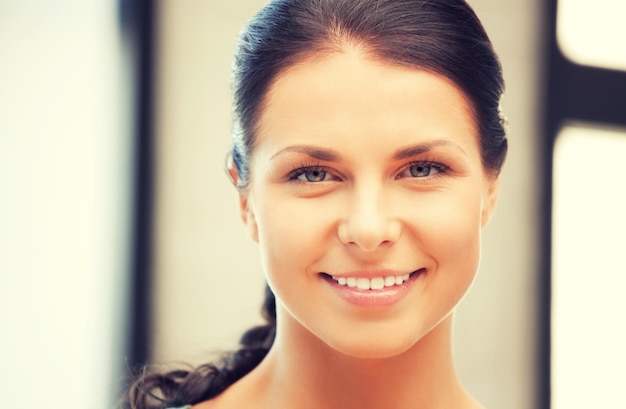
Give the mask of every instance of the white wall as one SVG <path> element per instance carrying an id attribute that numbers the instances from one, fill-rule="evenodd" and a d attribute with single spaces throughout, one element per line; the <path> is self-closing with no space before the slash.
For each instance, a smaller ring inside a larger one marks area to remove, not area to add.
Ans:
<path id="1" fill-rule="evenodd" d="M 208 360 L 210 351 L 234 348 L 241 332 L 258 321 L 264 283 L 256 247 L 246 235 L 238 217 L 235 192 L 225 177 L 222 164 L 230 146 L 230 118 L 229 69 L 236 36 L 243 23 L 265 2 L 261 0 L 236 1 L 162 0 L 158 115 L 159 181 L 157 211 L 157 246 L 156 339 L 154 347 L 158 362 L 199 362 Z M 472 4 L 483 21 L 503 62 L 507 87 L 503 108 L 510 122 L 510 152 L 502 179 L 501 196 L 495 216 L 485 232 L 481 272 L 473 290 L 457 312 L 455 347 L 459 371 L 466 385 L 488 408 L 533 409 L 535 396 L 535 324 L 538 265 L 537 235 L 539 175 L 535 170 L 537 152 L 538 26 L 539 0 L 471 0 Z"/>
<path id="2" fill-rule="evenodd" d="M 259 314 L 264 285 L 256 248 L 246 234 L 239 220 L 235 191 L 226 177 L 224 165 L 230 146 L 230 62 L 238 30 L 263 1 L 220 1 L 187 0 L 160 2 L 161 24 L 157 113 L 157 171 L 156 236 L 155 353 L 158 361 L 202 362 L 207 359 L 207 351 L 217 349 L 234 348 L 241 333 L 254 322 L 261 322 Z"/>
<path id="3" fill-rule="evenodd" d="M 131 143 L 129 87 L 118 23 L 115 1 L 81 1 L 51 2 L 40 0 L 2 0 L 0 4 L 0 326 L 0 408 L 62 407 L 68 409 L 102 409 L 111 407 L 123 365 L 124 327 L 122 315 L 126 308 L 127 240 L 130 172 L 129 161 Z"/>

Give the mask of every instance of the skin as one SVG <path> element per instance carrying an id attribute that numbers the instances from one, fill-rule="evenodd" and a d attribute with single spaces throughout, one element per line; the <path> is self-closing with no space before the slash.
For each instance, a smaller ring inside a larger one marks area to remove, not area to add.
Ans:
<path id="1" fill-rule="evenodd" d="M 481 228 L 487 223 L 496 202 L 498 180 L 482 167 L 477 129 L 469 102 L 455 84 L 439 75 L 374 59 L 356 48 L 340 52 L 312 57 L 283 72 L 275 81 L 265 100 L 250 168 L 251 180 L 241 196 L 241 215 L 253 239 L 259 243 L 267 279 L 277 298 L 277 339 L 266 359 L 252 372 L 215 399 L 196 406 L 201 409 L 245 407 L 272 408 L 473 408 L 480 407 L 463 389 L 457 380 L 451 355 L 452 312 L 470 288 L 479 264 Z M 360 276 L 416 272 L 403 296 L 389 304 L 356 305 L 339 296 L 336 283 L 325 275 Z M 231 169 L 231 176 L 237 181 L 236 171 Z"/>

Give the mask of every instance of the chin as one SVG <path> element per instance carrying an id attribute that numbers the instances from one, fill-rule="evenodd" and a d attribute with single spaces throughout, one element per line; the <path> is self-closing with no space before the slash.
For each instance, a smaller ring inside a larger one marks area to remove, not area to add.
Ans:
<path id="1" fill-rule="evenodd" d="M 387 359 L 401 356 L 411 351 L 417 352 L 421 346 L 427 348 L 450 341 L 451 333 L 451 324 L 452 312 L 435 323 L 421 322 L 397 322 L 393 325 L 387 326 L 374 326 L 367 328 L 352 328 L 354 331 L 347 331 L 335 332 L 332 337 L 321 339 L 327 346 L 344 355 L 357 359 Z"/>
<path id="2" fill-rule="evenodd" d="M 368 337 L 364 336 L 357 340 L 341 340 L 336 343 L 329 344 L 329 346 L 338 352 L 355 359 L 383 359 L 392 358 L 403 354 L 413 347 L 418 341 L 413 339 L 404 341 L 396 335 L 390 339 L 381 339 L 381 337 Z"/>

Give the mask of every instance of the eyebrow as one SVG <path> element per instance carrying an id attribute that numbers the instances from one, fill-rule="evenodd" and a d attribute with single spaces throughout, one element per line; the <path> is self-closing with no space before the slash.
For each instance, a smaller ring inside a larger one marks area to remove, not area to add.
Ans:
<path id="1" fill-rule="evenodd" d="M 461 147 L 455 143 L 449 141 L 443 140 L 436 140 L 428 143 L 420 144 L 415 145 L 404 148 L 396 152 L 393 157 L 395 160 L 399 160 L 406 159 L 412 157 L 417 156 L 423 153 L 428 152 L 437 147 L 442 146 L 447 146 L 452 147 L 457 149 L 461 152 L 467 157 L 467 153 Z"/>
<path id="2" fill-rule="evenodd" d="M 315 146 L 307 145 L 292 145 L 280 150 L 273 155 L 272 155 L 271 159 L 273 159 L 281 154 L 289 152 L 293 152 L 305 154 L 310 157 L 316 159 L 323 161 L 334 162 L 340 161 L 341 155 L 337 152 L 333 150 L 320 148 Z"/>
<path id="3" fill-rule="evenodd" d="M 270 157 L 272 159 L 284 153 L 292 152 L 301 153 L 318 160 L 330 162 L 339 162 L 341 159 L 341 155 L 337 152 L 331 149 L 326 149 L 310 145 L 294 145 L 283 148 Z M 417 156 L 440 146 L 449 146 L 457 149 L 467 157 L 467 153 L 460 146 L 452 142 L 444 140 L 437 140 L 431 142 L 409 146 L 398 151 L 393 155 L 393 160 L 401 160 Z"/>

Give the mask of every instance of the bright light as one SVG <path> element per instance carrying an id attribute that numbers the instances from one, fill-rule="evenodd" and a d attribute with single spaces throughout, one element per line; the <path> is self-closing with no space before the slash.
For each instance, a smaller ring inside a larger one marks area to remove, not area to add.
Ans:
<path id="1" fill-rule="evenodd" d="M 120 37 L 116 0 L 54 2 L 42 0 L 0 1 L 0 322 L 3 326 L 0 341 L 0 408 L 24 409 L 28 408 L 103 409 L 112 407 L 123 364 L 123 314 L 126 306 L 127 250 L 130 135 L 129 85 L 125 74 L 123 44 Z"/>
<path id="2" fill-rule="evenodd" d="M 595 66 L 622 70 L 626 70 L 626 47 L 624 43 L 626 36 L 626 0 L 595 0 L 591 2 L 587 0 L 559 0 L 557 18 L 557 36 L 559 44 L 566 57 L 579 64 Z"/>
<path id="3" fill-rule="evenodd" d="M 552 276 L 552 409 L 593 408 L 626 408 L 626 397 L 624 390 L 626 359 L 626 326 L 624 316 L 626 309 L 626 256 L 626 131 L 573 126 L 562 130 L 557 140 L 554 161 L 553 241 Z"/>

